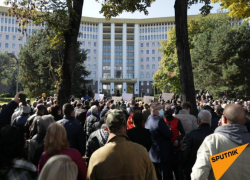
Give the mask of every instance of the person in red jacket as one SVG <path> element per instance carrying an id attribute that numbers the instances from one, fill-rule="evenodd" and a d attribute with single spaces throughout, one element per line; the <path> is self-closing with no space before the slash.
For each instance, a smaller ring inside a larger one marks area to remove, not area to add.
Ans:
<path id="1" fill-rule="evenodd" d="M 142 113 L 141 108 L 140 108 L 136 106 L 135 106 L 130 114 L 130 115 L 127 121 L 127 130 L 132 129 L 134 126 L 133 119 L 132 119 L 135 113 Z M 141 126 L 144 127 L 144 124 Z"/>
<path id="2" fill-rule="evenodd" d="M 172 136 L 171 141 L 173 144 L 174 150 L 174 154 L 173 169 L 175 176 L 176 180 L 182 179 L 182 170 L 180 169 L 179 162 L 180 150 L 181 142 L 183 139 L 185 135 L 185 133 L 184 129 L 180 120 L 172 115 L 173 113 L 172 109 L 167 109 L 165 112 L 165 116 L 164 120 L 165 122 L 170 128 L 173 134 L 173 138 Z"/>

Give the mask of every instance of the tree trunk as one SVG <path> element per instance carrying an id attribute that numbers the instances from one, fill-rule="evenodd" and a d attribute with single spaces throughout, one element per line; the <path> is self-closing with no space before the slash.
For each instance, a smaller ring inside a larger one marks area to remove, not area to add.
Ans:
<path id="1" fill-rule="evenodd" d="M 191 59 L 189 45 L 188 39 L 187 20 L 187 1 L 185 0 L 176 0 L 175 3 L 175 14 L 176 36 L 176 42 L 178 59 L 179 65 L 181 84 L 181 88 L 182 98 L 183 102 L 190 102 L 192 106 L 191 113 L 192 114 L 197 116 L 198 111 L 196 105 L 195 92 L 193 76 Z"/>
<path id="2" fill-rule="evenodd" d="M 65 47 L 64 56 L 62 64 L 62 76 L 59 84 L 57 102 L 61 108 L 64 104 L 69 102 L 71 90 L 72 82 L 72 77 L 74 69 L 76 56 L 77 39 L 82 15 L 82 9 L 84 0 L 71 0 L 74 1 L 70 4 L 69 11 L 69 28 L 68 30 L 64 32 L 65 43 Z"/>

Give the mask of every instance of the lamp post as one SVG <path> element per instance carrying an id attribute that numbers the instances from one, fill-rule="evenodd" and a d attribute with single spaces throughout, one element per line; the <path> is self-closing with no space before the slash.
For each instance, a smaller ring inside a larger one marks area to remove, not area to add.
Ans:
<path id="1" fill-rule="evenodd" d="M 19 64 L 20 66 L 19 61 L 16 56 L 12 53 L 8 53 L 8 56 L 11 57 L 11 58 L 16 60 L 17 64 L 17 75 L 16 88 L 16 93 L 18 93 L 18 89 L 19 77 Z"/>

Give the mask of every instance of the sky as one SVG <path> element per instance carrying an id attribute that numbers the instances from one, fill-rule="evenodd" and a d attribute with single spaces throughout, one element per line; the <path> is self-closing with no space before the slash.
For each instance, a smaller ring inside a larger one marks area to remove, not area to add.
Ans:
<path id="1" fill-rule="evenodd" d="M 148 8 L 149 14 L 148 16 L 144 15 L 144 13 L 136 12 L 134 14 L 125 12 L 121 14 L 118 18 L 128 18 L 137 19 L 148 18 L 163 17 L 167 17 L 174 16 L 174 0 L 156 0 L 156 1 L 152 3 L 152 6 Z M 101 3 L 96 2 L 96 0 L 84 0 L 83 11 L 82 15 L 85 16 L 89 17 L 102 18 L 103 16 L 104 15 L 98 13 L 101 9 Z M 199 9 L 203 6 L 200 2 L 199 4 L 194 5 L 193 4 L 189 10 L 188 8 L 188 15 L 196 15 L 200 13 Z M 213 8 L 211 12 L 212 13 L 216 13 L 219 8 L 220 8 L 219 4 L 212 4 Z M 3 1 L 5 0 L 0 0 L 0 6 L 4 6 Z"/>

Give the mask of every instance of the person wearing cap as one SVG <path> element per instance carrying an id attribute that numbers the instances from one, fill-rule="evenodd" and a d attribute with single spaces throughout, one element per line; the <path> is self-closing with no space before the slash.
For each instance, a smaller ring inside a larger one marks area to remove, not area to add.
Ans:
<path id="1" fill-rule="evenodd" d="M 173 180 L 172 168 L 173 152 L 173 145 L 171 141 L 173 134 L 166 123 L 165 123 L 163 119 L 164 113 L 162 105 L 158 102 L 155 102 L 151 104 L 151 114 L 145 124 L 145 128 L 150 130 L 151 133 L 152 145 L 149 152 L 149 155 L 155 167 L 158 180 Z"/>
<path id="2" fill-rule="evenodd" d="M 32 133 L 31 135 L 31 132 L 35 129 L 36 132 L 36 128 L 33 127 L 37 127 L 35 121 L 33 124 L 34 119 L 38 116 L 43 116 L 46 108 L 43 104 L 38 104 L 36 108 L 36 113 L 31 116 L 27 119 L 27 121 L 25 125 L 26 129 L 26 132 L 27 138 L 31 138 L 30 139 L 36 134 Z"/>
<path id="3" fill-rule="evenodd" d="M 106 127 L 110 134 L 106 145 L 100 148 L 93 153 L 90 159 L 89 164 L 87 175 L 87 180 L 108 179 L 138 180 L 157 180 L 154 167 L 149 157 L 147 150 L 142 146 L 136 143 L 131 142 L 126 134 L 126 119 L 124 113 L 120 110 L 111 110 L 107 117 L 106 122 Z"/>
<path id="4" fill-rule="evenodd" d="M 29 119 L 29 114 L 31 110 L 30 106 L 28 105 L 21 105 L 21 115 L 20 115 L 16 118 L 14 120 L 12 124 L 12 125 L 21 127 L 24 126 L 27 121 L 28 117 Z"/>

